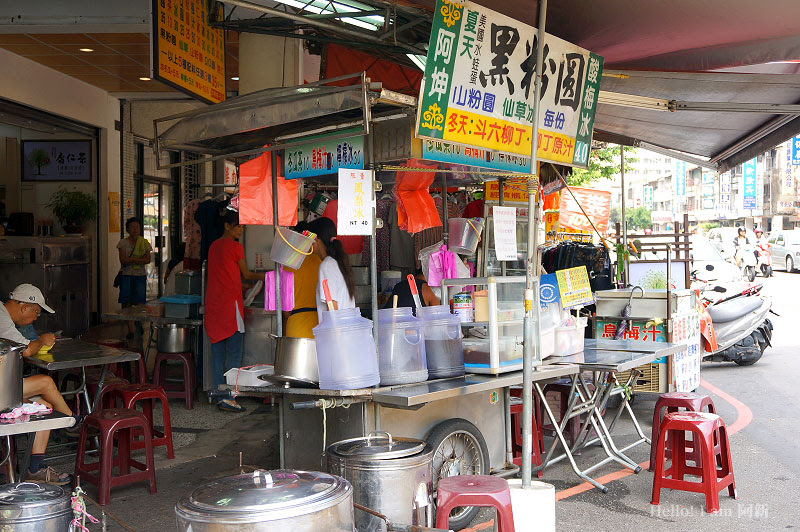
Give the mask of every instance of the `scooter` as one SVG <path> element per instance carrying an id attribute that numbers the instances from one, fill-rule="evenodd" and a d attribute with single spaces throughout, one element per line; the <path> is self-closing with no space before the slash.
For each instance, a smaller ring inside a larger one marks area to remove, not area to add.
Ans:
<path id="1" fill-rule="evenodd" d="M 703 361 L 731 361 L 740 366 L 748 366 L 756 363 L 762 356 L 766 348 L 771 345 L 771 341 L 773 326 L 771 321 L 767 316 L 771 311 L 772 303 L 770 299 L 760 294 L 763 285 L 750 285 L 729 295 L 727 288 L 718 285 L 698 291 L 700 295 L 699 303 L 703 314 L 701 318 L 701 332 L 703 348 Z"/>
<path id="2" fill-rule="evenodd" d="M 772 276 L 773 272 L 772 265 L 772 258 L 769 249 L 771 245 L 767 242 L 759 240 L 756 246 L 757 262 L 756 270 L 761 273 L 763 277 L 767 278 Z"/>
<path id="3" fill-rule="evenodd" d="M 752 244 L 745 244 L 737 247 L 735 255 L 735 261 L 742 271 L 743 278 L 750 282 L 754 281 L 756 274 L 756 270 L 757 262 L 755 249 Z"/>

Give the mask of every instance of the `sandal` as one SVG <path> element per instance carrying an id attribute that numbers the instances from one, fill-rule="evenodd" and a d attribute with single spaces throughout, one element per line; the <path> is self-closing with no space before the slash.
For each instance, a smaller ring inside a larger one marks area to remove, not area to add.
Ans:
<path id="1" fill-rule="evenodd" d="M 245 407 L 242 406 L 235 401 L 231 399 L 225 399 L 218 402 L 217 405 L 220 410 L 240 413 L 246 411 Z"/>

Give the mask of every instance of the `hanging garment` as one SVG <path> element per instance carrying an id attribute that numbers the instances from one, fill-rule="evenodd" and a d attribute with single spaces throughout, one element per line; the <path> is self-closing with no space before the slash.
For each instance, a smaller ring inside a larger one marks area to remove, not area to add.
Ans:
<path id="1" fill-rule="evenodd" d="M 290 311 L 294 309 L 294 273 L 281 269 L 281 274 L 280 278 L 281 284 L 281 311 Z M 277 307 L 275 272 L 273 269 L 265 273 L 264 294 L 264 309 L 268 311 L 275 311 Z"/>
<path id="2" fill-rule="evenodd" d="M 194 259 L 199 260 L 201 256 L 201 242 L 202 236 L 200 227 L 195 218 L 195 214 L 203 199 L 194 199 L 187 204 L 184 210 L 184 239 L 186 243 L 184 259 Z"/>

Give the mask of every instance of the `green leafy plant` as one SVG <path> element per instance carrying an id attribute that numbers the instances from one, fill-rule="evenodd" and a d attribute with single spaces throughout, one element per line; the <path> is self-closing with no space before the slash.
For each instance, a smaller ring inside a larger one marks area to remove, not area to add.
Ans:
<path id="1" fill-rule="evenodd" d="M 98 202 L 94 195 L 78 190 L 70 190 L 61 188 L 50 197 L 50 202 L 47 206 L 65 229 L 83 227 L 86 223 L 96 219 L 98 212 Z"/>
<path id="2" fill-rule="evenodd" d="M 615 174 L 619 174 L 620 160 L 620 147 L 617 145 L 611 145 L 604 143 L 593 143 L 593 147 L 590 153 L 587 169 L 574 169 L 567 177 L 567 181 L 570 186 L 585 186 L 597 180 L 612 178 Z M 626 172 L 630 172 L 634 169 L 630 164 L 639 161 L 635 156 L 636 150 L 628 147 L 625 151 L 625 168 Z"/>

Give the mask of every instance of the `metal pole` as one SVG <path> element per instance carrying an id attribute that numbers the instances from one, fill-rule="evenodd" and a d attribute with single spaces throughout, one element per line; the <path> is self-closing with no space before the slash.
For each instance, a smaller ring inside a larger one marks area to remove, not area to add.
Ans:
<path id="1" fill-rule="evenodd" d="M 273 242 L 276 242 L 279 237 L 277 233 L 279 224 L 278 191 L 278 180 L 277 153 L 272 150 L 271 155 L 272 198 L 273 208 L 273 225 L 274 229 Z M 280 265 L 275 263 L 276 303 L 276 333 L 279 337 L 282 336 L 282 316 L 280 272 Z"/>
<path id="2" fill-rule="evenodd" d="M 538 116 L 541 91 L 541 79 L 547 8 L 547 0 L 539 0 L 539 10 L 535 78 L 533 127 L 531 157 L 531 174 L 527 183 L 528 195 L 528 214 L 527 257 L 525 303 L 523 358 L 522 456 L 521 479 L 523 488 L 530 489 L 531 483 L 532 430 L 533 400 L 532 394 L 534 353 L 540 357 L 539 342 L 539 315 L 538 270 L 539 266 L 538 247 L 538 203 L 537 199 L 538 179 L 537 153 L 538 149 Z"/>
<path id="3" fill-rule="evenodd" d="M 621 217 L 622 237 L 623 249 L 628 250 L 627 230 L 626 207 L 626 198 L 627 192 L 625 186 L 624 150 L 624 145 L 620 145 L 620 164 L 621 186 L 622 195 L 621 204 Z M 624 286 L 627 286 L 628 272 L 628 261 L 624 258 L 625 254 L 623 252 L 624 269 L 623 274 L 620 278 Z M 618 256 L 618 263 L 620 259 Z"/>

